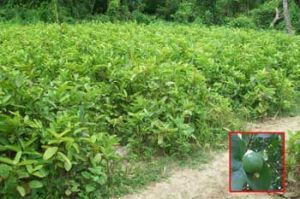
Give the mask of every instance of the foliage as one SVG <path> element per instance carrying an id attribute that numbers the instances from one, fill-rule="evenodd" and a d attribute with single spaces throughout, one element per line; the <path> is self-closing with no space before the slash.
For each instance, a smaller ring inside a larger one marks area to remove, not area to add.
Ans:
<path id="1" fill-rule="evenodd" d="M 120 7 L 120 0 L 109 0 L 108 3 L 108 5 L 107 14 L 112 16 L 116 16 L 118 14 Z"/>
<path id="2" fill-rule="evenodd" d="M 281 8 L 281 4 L 282 4 L 280 0 L 270 0 L 272 1 L 268 1 L 257 8 L 250 11 L 250 17 L 254 20 L 257 27 L 262 28 L 268 28 L 270 25 L 272 21 L 275 16 L 275 9 L 277 8 Z"/>
<path id="3" fill-rule="evenodd" d="M 298 34 L 300 34 L 300 4 L 295 3 L 297 2 L 291 1 L 289 5 L 289 11 L 293 25 L 292 23 L 294 31 Z"/>
<path id="4" fill-rule="evenodd" d="M 153 21 L 152 18 L 156 18 L 169 21 L 174 21 L 182 23 L 193 22 L 209 25 L 222 25 L 226 24 L 232 27 L 238 27 L 253 28 L 257 29 L 261 28 L 268 29 L 275 14 L 275 8 L 282 10 L 282 4 L 281 0 L 210 0 L 203 1 L 197 0 L 189 0 L 185 1 L 179 0 L 110 0 L 67 0 L 42 0 L 38 1 L 32 0 L 4 0 L 0 2 L 0 21 L 11 21 L 25 23 L 36 23 L 41 21 L 46 22 L 63 22 L 74 23 L 75 21 L 100 19 L 104 16 L 109 17 L 109 21 L 124 21 L 133 20 L 138 22 L 147 24 Z M 299 5 L 299 1 L 295 0 L 289 2 L 289 8 L 292 21 L 296 32 L 299 33 L 300 29 L 299 16 L 300 18 Z M 283 19 L 274 27 L 279 30 L 284 30 L 284 26 Z"/>
<path id="5" fill-rule="evenodd" d="M 287 174 L 289 182 L 291 182 L 291 184 L 295 184 L 295 188 L 299 187 L 300 177 L 300 134 L 298 130 L 298 132 L 294 132 L 290 131 L 289 133 L 288 131 L 287 150 Z M 298 193 L 300 195 L 299 190 L 296 190 Z"/>
<path id="6" fill-rule="evenodd" d="M 172 15 L 173 19 L 178 22 L 182 22 L 185 23 L 190 22 L 194 20 L 193 5 L 191 2 L 184 2 L 180 4 L 178 9 L 174 15 Z"/>
<path id="7" fill-rule="evenodd" d="M 157 20 L 156 17 L 152 16 L 146 15 L 143 13 L 139 11 L 133 11 L 132 14 L 132 18 L 135 22 L 139 23 L 148 24 Z"/>
<path id="8" fill-rule="evenodd" d="M 123 182 L 117 181 L 124 171 L 120 166 L 123 162 L 117 152 L 119 145 L 128 148 L 131 154 L 136 154 L 142 157 L 154 154 L 182 155 L 191 153 L 195 149 L 200 148 L 223 147 L 226 134 L 225 128 L 235 128 L 239 122 L 232 109 L 243 110 L 252 117 L 263 117 L 287 111 L 291 108 L 299 82 L 299 37 L 289 37 L 283 34 L 236 30 L 231 30 L 224 28 L 205 28 L 194 25 L 190 26 L 163 24 L 138 25 L 134 23 L 125 24 L 95 23 L 71 25 L 63 24 L 39 24 L 26 26 L 7 24 L 1 24 L 0 43 L 0 193 L 8 197 L 17 198 L 24 195 L 33 198 L 43 198 L 46 194 L 55 197 L 84 198 L 107 197 L 112 186 Z"/>
<path id="9" fill-rule="evenodd" d="M 282 155 L 282 136 L 274 134 L 242 134 L 232 133 L 230 139 L 232 139 L 231 158 L 231 187 L 233 191 L 250 190 L 256 191 L 261 190 L 265 191 L 268 190 L 277 190 L 281 191 L 282 187 L 282 177 L 283 173 L 282 160 L 283 160 Z"/>
<path id="10" fill-rule="evenodd" d="M 228 26 L 230 27 L 239 28 L 250 28 L 255 29 L 257 27 L 253 20 L 250 18 L 245 16 L 241 16 L 236 18 L 235 19 L 229 20 Z"/>
<path id="11" fill-rule="evenodd" d="M 283 17 L 283 13 L 282 2 L 281 0 L 269 0 L 271 1 L 267 1 L 263 4 L 252 10 L 248 13 L 243 13 L 242 16 L 244 18 L 249 18 L 247 19 L 250 23 L 251 20 L 251 27 L 253 22 L 256 29 L 259 28 L 265 29 L 269 29 L 271 23 L 275 16 L 275 9 L 278 8 L 280 12 L 280 16 Z M 299 10 L 300 8 L 296 1 L 289 1 L 289 12 L 292 22 L 293 27 L 296 33 L 299 33 L 299 24 L 300 14 Z M 285 28 L 285 24 L 283 18 L 282 18 L 276 23 L 274 28 L 278 30 L 284 30 Z M 233 20 L 229 20 L 229 24 L 232 24 L 235 20 L 234 18 Z"/>

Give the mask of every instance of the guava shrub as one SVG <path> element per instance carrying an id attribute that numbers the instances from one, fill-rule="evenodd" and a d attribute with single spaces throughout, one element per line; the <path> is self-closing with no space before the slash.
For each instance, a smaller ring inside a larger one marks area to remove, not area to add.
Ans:
<path id="1" fill-rule="evenodd" d="M 288 191 L 293 193 L 291 194 L 296 198 L 300 197 L 300 189 L 299 191 L 300 183 L 300 131 L 294 132 L 290 131 L 288 132 L 287 149 L 287 175 L 288 179 L 287 179 L 290 186 L 288 187 Z"/>
<path id="2" fill-rule="evenodd" d="M 71 25 L 63 24 L 39 24 L 24 26 L 13 24 L 0 24 L 0 195 L 9 198 L 44 198 L 49 195 L 54 198 L 107 198 L 123 170 L 118 170 L 116 165 L 122 163 L 117 153 L 118 146 L 126 147 L 131 154 L 143 158 L 154 154 L 167 155 L 187 155 L 194 149 L 203 148 L 224 147 L 227 128 L 232 129 L 238 123 L 235 114 L 242 109 L 252 117 L 259 118 L 287 111 L 292 107 L 296 89 L 299 81 L 300 46 L 299 37 L 292 37 L 278 33 L 232 30 L 224 28 L 207 28 L 194 25 L 189 26 L 161 24 L 139 25 L 133 23 L 117 24 L 88 23 Z"/>
<path id="3" fill-rule="evenodd" d="M 191 65 L 187 64 L 169 62 L 158 64 L 152 63 L 152 59 L 160 58 L 153 55 L 141 55 L 148 52 L 145 48 L 142 54 L 133 51 L 133 56 L 144 56 L 145 60 L 134 63 L 135 58 L 128 56 L 129 38 L 123 39 L 116 35 L 105 41 L 101 32 L 78 28 L 76 26 L 38 25 L 36 26 L 12 27 L 0 32 L 1 37 L 0 48 L 0 195 L 9 198 L 44 198 L 49 195 L 54 198 L 107 198 L 115 180 L 114 176 L 120 176 L 124 170 L 116 170 L 116 165 L 122 163 L 116 149 L 120 145 L 130 148 L 132 153 L 143 156 L 155 154 L 181 155 L 190 153 L 194 147 L 219 147 L 224 141 L 226 134 L 223 126 L 230 127 L 234 122 L 229 100 L 207 88 L 206 80 L 203 74 Z M 112 25 L 107 25 L 111 30 L 105 33 L 115 34 L 113 29 L 119 27 Z M 121 35 L 125 26 L 119 26 Z"/>

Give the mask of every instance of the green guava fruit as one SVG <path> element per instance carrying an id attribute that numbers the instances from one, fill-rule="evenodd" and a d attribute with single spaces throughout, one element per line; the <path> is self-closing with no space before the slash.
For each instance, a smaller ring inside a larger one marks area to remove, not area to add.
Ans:
<path id="1" fill-rule="evenodd" d="M 249 150 L 243 155 L 242 162 L 244 170 L 248 173 L 252 173 L 260 171 L 262 169 L 264 161 L 262 155 L 259 153 L 255 152 L 251 150 Z"/>

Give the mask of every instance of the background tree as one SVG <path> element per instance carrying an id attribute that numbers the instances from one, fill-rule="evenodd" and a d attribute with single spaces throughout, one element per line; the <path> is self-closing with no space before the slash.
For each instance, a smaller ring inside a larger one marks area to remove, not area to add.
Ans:
<path id="1" fill-rule="evenodd" d="M 209 25 L 226 25 L 236 27 L 264 29 L 273 28 L 280 30 L 286 29 L 290 34 L 292 31 L 292 25 L 296 33 L 300 33 L 300 0 L 292 0 L 288 2 L 287 0 L 187 0 L 0 0 L 0 21 L 15 21 L 29 23 L 40 21 L 49 22 L 74 22 L 77 20 L 87 20 L 94 19 L 102 21 L 129 20 L 133 20 L 142 23 L 149 23 L 156 19 L 162 19 L 168 21 L 173 21 L 183 23 L 199 23 Z M 276 7 L 280 13 L 283 12 L 285 20 L 277 20 L 273 21 Z"/>
<path id="2" fill-rule="evenodd" d="M 288 5 L 288 0 L 283 0 L 283 11 L 285 23 L 287 32 L 290 34 L 292 34 L 292 26 L 289 14 Z"/>

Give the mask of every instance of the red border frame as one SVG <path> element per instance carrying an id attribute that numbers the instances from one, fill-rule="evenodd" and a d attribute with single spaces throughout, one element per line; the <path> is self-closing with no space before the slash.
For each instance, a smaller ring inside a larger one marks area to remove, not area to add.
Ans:
<path id="1" fill-rule="evenodd" d="M 272 194 L 285 193 L 286 191 L 286 172 L 285 153 L 285 132 L 268 132 L 262 131 L 258 132 L 244 131 L 231 131 L 228 133 L 229 149 L 229 187 L 229 192 L 232 193 L 274 193 Z M 231 135 L 234 134 L 278 134 L 282 136 L 282 162 L 283 166 L 282 181 L 282 191 L 278 191 L 274 190 L 275 191 L 270 190 L 262 191 L 246 191 L 248 190 L 242 191 L 233 191 L 231 188 L 231 172 L 232 174 L 231 167 L 231 150 L 232 146 Z"/>

